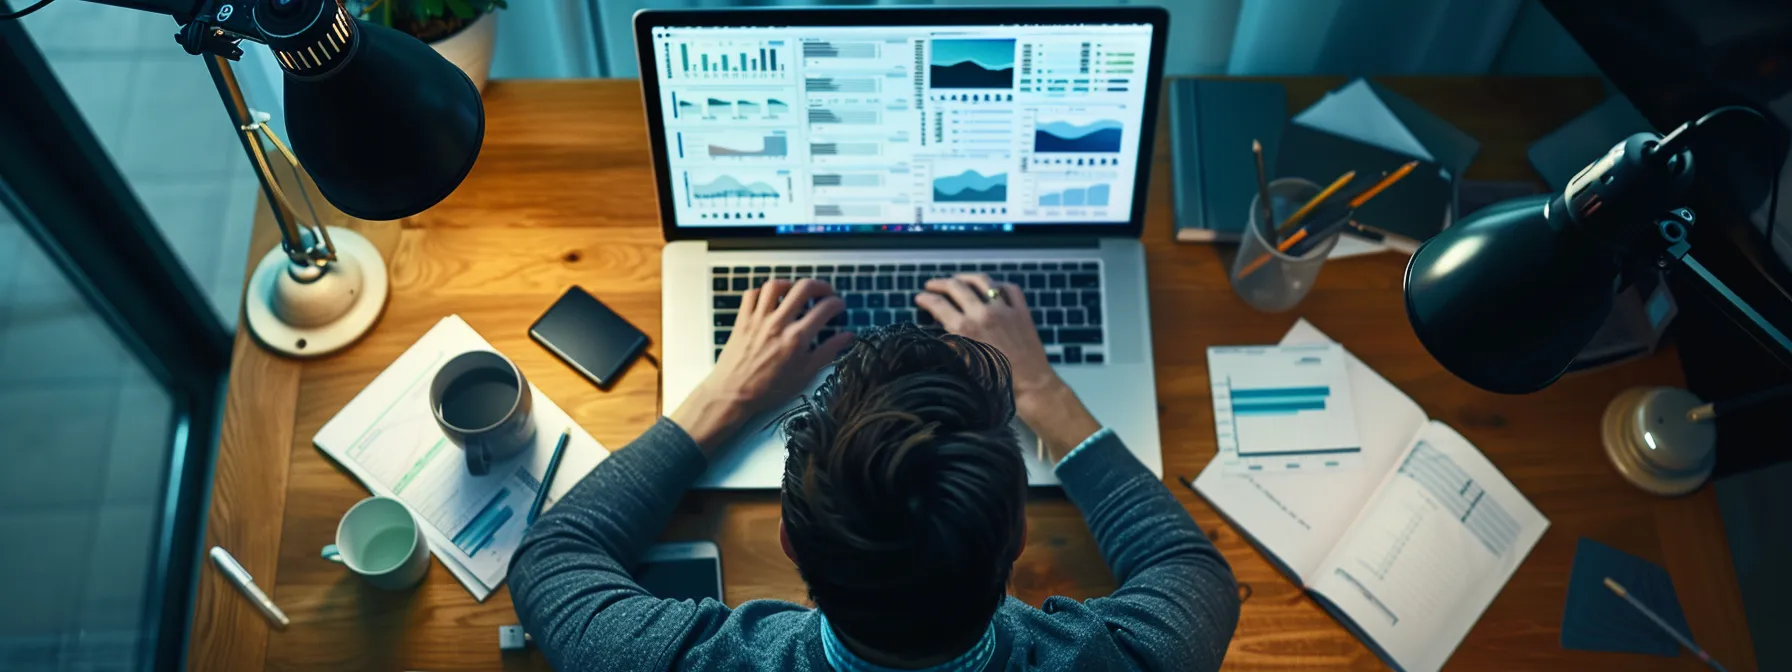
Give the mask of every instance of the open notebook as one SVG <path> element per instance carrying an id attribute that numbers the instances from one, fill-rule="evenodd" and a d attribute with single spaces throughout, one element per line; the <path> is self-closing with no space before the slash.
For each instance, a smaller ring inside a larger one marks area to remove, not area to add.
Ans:
<path id="1" fill-rule="evenodd" d="M 1363 451 L 1361 469 L 1315 473 L 1228 474 L 1218 460 L 1209 463 L 1193 486 L 1277 565 L 1391 665 L 1409 671 L 1439 669 L 1548 528 L 1548 521 L 1476 448 L 1444 423 L 1429 420 L 1417 404 L 1348 352 L 1345 363 L 1354 399 Z M 1330 342 L 1326 336 L 1301 319 L 1283 339 L 1282 345 Z"/>

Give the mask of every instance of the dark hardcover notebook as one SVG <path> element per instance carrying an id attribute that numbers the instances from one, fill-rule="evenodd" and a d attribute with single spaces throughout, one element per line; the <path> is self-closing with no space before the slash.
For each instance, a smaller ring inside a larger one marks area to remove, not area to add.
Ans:
<path id="1" fill-rule="evenodd" d="M 1173 169 L 1172 189 L 1175 205 L 1175 238 L 1182 242 L 1222 242 L 1238 240 L 1248 219 L 1248 208 L 1257 188 L 1251 141 L 1258 140 L 1264 147 L 1266 172 L 1275 176 L 1275 162 L 1287 113 L 1286 93 L 1281 84 L 1267 82 L 1184 78 L 1171 80 L 1167 88 Z"/>

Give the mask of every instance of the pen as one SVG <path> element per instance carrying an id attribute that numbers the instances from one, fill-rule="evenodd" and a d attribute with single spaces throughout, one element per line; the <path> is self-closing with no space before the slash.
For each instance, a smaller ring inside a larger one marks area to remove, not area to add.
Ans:
<path id="1" fill-rule="evenodd" d="M 570 428 L 566 428 L 560 436 L 553 453 L 547 466 L 526 520 L 526 525 L 532 524 L 536 519 L 545 503 L 563 454 L 570 438 Z"/>
<path id="2" fill-rule="evenodd" d="M 1707 652 L 1667 623 L 1653 611 L 1629 594 L 1626 589 L 1611 578 L 1607 577 L 1603 580 L 1604 585 L 1635 608 L 1651 621 L 1692 653 L 1703 662 L 1720 672 L 1725 672 L 1725 668 L 1710 656 Z"/>
<path id="3" fill-rule="evenodd" d="M 284 628 L 290 624 L 289 619 L 254 582 L 250 574 L 223 548 L 215 546 L 210 550 L 209 555 L 227 579 L 255 605 L 269 621 L 279 628 Z"/>

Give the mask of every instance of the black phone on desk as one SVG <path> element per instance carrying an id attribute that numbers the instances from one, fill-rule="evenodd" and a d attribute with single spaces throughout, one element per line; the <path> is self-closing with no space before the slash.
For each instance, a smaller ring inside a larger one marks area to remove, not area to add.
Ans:
<path id="1" fill-rule="evenodd" d="M 558 299 L 548 311 L 530 327 L 529 336 L 601 388 L 608 389 L 622 371 L 643 353 L 648 343 L 648 336 L 578 286 L 574 286 Z"/>
<path id="2" fill-rule="evenodd" d="M 656 598 L 700 601 L 707 597 L 720 601 L 723 597 L 719 549 L 715 543 L 708 541 L 661 543 L 649 548 L 634 574 L 641 587 Z"/>

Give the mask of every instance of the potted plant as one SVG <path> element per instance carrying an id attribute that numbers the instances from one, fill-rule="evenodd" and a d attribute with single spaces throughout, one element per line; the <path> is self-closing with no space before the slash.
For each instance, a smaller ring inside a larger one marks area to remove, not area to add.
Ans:
<path id="1" fill-rule="evenodd" d="M 507 0 L 342 0 L 347 10 L 359 18 L 407 33 L 429 44 L 440 54 L 463 70 L 481 91 L 488 77 L 494 52 L 498 18 L 495 10 L 507 8 Z"/>

